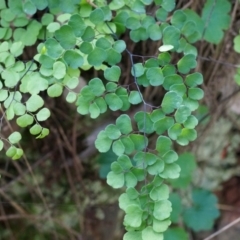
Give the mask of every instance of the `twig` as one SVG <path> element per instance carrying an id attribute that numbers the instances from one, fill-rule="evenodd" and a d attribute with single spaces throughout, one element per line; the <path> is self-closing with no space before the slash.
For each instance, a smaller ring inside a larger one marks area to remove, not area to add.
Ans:
<path id="1" fill-rule="evenodd" d="M 208 237 L 203 239 L 204 240 L 208 240 L 212 239 L 217 236 L 219 235 L 233 226 L 240 222 L 240 217 L 238 218 L 229 224 L 219 230 L 213 234 Z"/>

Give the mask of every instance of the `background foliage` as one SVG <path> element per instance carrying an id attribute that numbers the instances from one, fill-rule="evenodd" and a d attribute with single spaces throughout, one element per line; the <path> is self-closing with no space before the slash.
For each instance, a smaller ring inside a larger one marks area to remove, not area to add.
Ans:
<path id="1" fill-rule="evenodd" d="M 110 239 L 134 239 L 198 239 L 200 231 L 212 229 L 221 209 L 216 196 L 211 192 L 218 190 L 222 183 L 237 174 L 238 133 L 233 134 L 230 130 L 238 127 L 236 100 L 238 91 L 239 75 L 236 57 L 239 50 L 239 31 L 233 23 L 238 15 L 238 0 L 233 3 L 227 0 L 187 1 L 101 1 L 19 1 L 1 1 L 0 56 L 1 85 L 0 96 L 2 114 L 0 127 L 1 131 L 0 150 L 4 149 L 6 156 L 2 153 L 1 180 L 1 239 L 28 239 L 30 234 L 36 239 L 99 239 Z M 197 143 L 190 143 L 197 138 L 196 127 L 199 121 L 199 137 Z M 125 213 L 124 217 L 115 204 L 118 198 L 120 207 Z M 114 188 L 123 188 L 118 191 L 111 190 L 101 178 Z M 221 79 L 227 72 L 229 81 Z M 122 220 L 126 230 L 125 235 L 121 225 Z M 33 140 L 32 134 L 37 139 L 47 137 L 43 140 Z M 225 117 L 214 123 L 224 113 Z M 225 71 L 228 66 L 233 72 Z M 95 153 L 95 146 L 100 153 Z M 21 158 L 20 162 L 12 161 Z"/>

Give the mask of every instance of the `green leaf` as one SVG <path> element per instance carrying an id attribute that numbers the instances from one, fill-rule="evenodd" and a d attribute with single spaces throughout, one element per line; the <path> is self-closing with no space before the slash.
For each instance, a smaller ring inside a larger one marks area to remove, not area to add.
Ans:
<path id="1" fill-rule="evenodd" d="M 76 69 L 82 66 L 84 62 L 84 60 L 82 56 L 77 52 L 73 50 L 67 50 L 64 54 L 64 56 L 63 57 L 68 66 L 74 69 Z"/>
<path id="2" fill-rule="evenodd" d="M 152 111 L 151 116 L 151 118 L 154 123 L 161 119 L 165 117 L 165 115 L 161 109 L 154 109 L 156 110 Z"/>
<path id="3" fill-rule="evenodd" d="M 117 161 L 120 165 L 124 171 L 128 171 L 132 166 L 132 164 L 130 158 L 126 155 L 120 155 L 122 156 L 118 157 Z"/>
<path id="4" fill-rule="evenodd" d="M 20 141 L 22 137 L 20 133 L 15 131 L 15 132 L 12 133 L 8 138 L 11 144 L 15 144 L 19 142 Z"/>
<path id="5" fill-rule="evenodd" d="M 158 220 L 154 218 L 153 221 L 153 230 L 156 232 L 162 233 L 162 232 L 166 231 L 171 223 L 172 222 L 168 219 L 161 221 Z"/>
<path id="6" fill-rule="evenodd" d="M 136 65 L 135 63 L 131 70 L 131 72 L 132 76 L 139 77 L 143 75 L 144 73 L 144 68 L 142 64 L 143 63 L 137 63 Z"/>
<path id="7" fill-rule="evenodd" d="M 172 141 L 170 140 L 171 139 L 165 136 L 159 136 L 156 142 L 156 149 L 160 154 L 162 156 L 170 150 L 172 145 Z"/>
<path id="8" fill-rule="evenodd" d="M 167 114 L 172 113 L 175 109 L 179 108 L 182 102 L 182 100 L 181 96 L 179 96 L 176 92 L 170 91 L 166 93 L 162 101 L 162 104 L 161 104 L 163 111 Z"/>
<path id="9" fill-rule="evenodd" d="M 141 24 L 139 20 L 140 19 L 138 19 L 134 17 L 130 17 L 126 20 L 126 24 L 125 26 L 129 29 L 134 30 L 139 28 L 140 26 L 141 28 Z"/>
<path id="10" fill-rule="evenodd" d="M 122 55 L 118 52 L 115 50 L 111 48 L 106 51 L 107 55 L 107 57 L 105 61 L 110 65 L 114 65 L 118 64 L 121 60 L 122 59 Z"/>
<path id="11" fill-rule="evenodd" d="M 109 93 L 105 95 L 105 100 L 109 107 L 112 111 L 116 111 L 122 108 L 123 104 L 123 101 L 114 93 Z"/>
<path id="12" fill-rule="evenodd" d="M 3 141 L 1 139 L 0 141 L 0 151 L 3 149 L 4 145 Z"/>
<path id="13" fill-rule="evenodd" d="M 108 173 L 107 178 L 107 184 L 116 189 L 116 188 L 120 188 L 124 186 L 124 175 L 123 173 L 117 174 L 111 171 L 111 172 Z"/>
<path id="14" fill-rule="evenodd" d="M 12 53 L 14 57 L 16 57 L 22 54 L 24 46 L 22 42 L 15 42 L 11 45 L 10 50 L 11 54 Z"/>
<path id="15" fill-rule="evenodd" d="M 119 130 L 120 130 L 122 134 L 127 134 L 131 133 L 133 129 L 132 130 L 132 125 L 130 117 L 126 114 L 123 114 L 119 116 L 116 121 L 116 125 Z"/>
<path id="16" fill-rule="evenodd" d="M 178 160 L 178 156 L 176 152 L 172 150 L 169 151 L 161 157 L 163 158 L 163 159 L 165 163 L 172 163 Z"/>
<path id="17" fill-rule="evenodd" d="M 197 100 L 201 100 L 203 98 L 204 94 L 203 90 L 199 88 L 189 88 L 188 91 L 188 95 L 190 99 Z"/>
<path id="18" fill-rule="evenodd" d="M 113 66 L 110 68 L 106 68 L 104 71 L 104 75 L 105 79 L 109 81 L 118 82 L 121 74 L 121 69 L 117 66 Z"/>
<path id="19" fill-rule="evenodd" d="M 21 116 L 22 115 L 26 112 L 26 108 L 25 105 L 19 102 L 16 102 L 13 107 L 14 112 L 17 116 Z"/>
<path id="20" fill-rule="evenodd" d="M 240 35 L 238 35 L 234 38 L 233 43 L 234 41 L 234 51 L 238 53 L 240 53 Z"/>
<path id="21" fill-rule="evenodd" d="M 175 4 L 176 6 L 175 0 L 162 0 L 161 7 L 167 11 L 170 12 L 175 8 Z"/>
<path id="22" fill-rule="evenodd" d="M 142 239 L 145 240 L 150 240 L 148 239 L 155 240 L 163 240 L 163 235 L 164 234 L 155 232 L 151 226 L 149 226 L 145 228 L 142 232 Z"/>
<path id="23" fill-rule="evenodd" d="M 163 86 L 166 90 L 170 90 L 171 87 L 175 86 L 175 88 L 177 87 L 174 85 L 178 85 L 183 84 L 183 80 L 181 76 L 176 74 L 171 74 L 167 76 L 166 75 L 164 81 Z M 176 91 L 177 89 L 174 89 L 173 91 L 178 93 L 178 91 Z M 180 93 L 179 95 L 181 96 Z"/>
<path id="24" fill-rule="evenodd" d="M 52 85 L 47 89 L 48 96 L 49 95 L 51 97 L 57 97 L 61 96 L 61 95 L 63 91 L 63 86 L 57 83 L 56 83 Z"/>
<path id="25" fill-rule="evenodd" d="M 194 116 L 190 115 L 192 116 L 189 116 L 185 122 L 183 123 L 184 127 L 189 129 L 193 129 L 197 126 L 198 122 L 198 119 Z"/>
<path id="26" fill-rule="evenodd" d="M 151 153 L 147 152 L 137 152 L 134 156 L 134 160 L 136 161 L 136 165 L 138 166 L 142 165 L 143 167 L 147 164 L 148 165 L 152 165 L 157 161 L 158 157 L 155 155 Z"/>
<path id="27" fill-rule="evenodd" d="M 180 169 L 179 165 L 175 164 L 177 163 L 172 163 L 170 164 L 165 164 L 165 167 L 162 173 L 159 174 L 160 177 L 167 179 L 169 178 L 170 179 L 175 179 L 179 178 L 180 173 L 181 169 Z"/>
<path id="28" fill-rule="evenodd" d="M 8 97 L 8 90 L 2 89 L 0 91 L 0 101 L 5 101 Z"/>
<path id="29" fill-rule="evenodd" d="M 35 138 L 37 139 L 41 139 L 47 136 L 48 134 L 49 136 L 49 129 L 45 128 L 42 128 L 42 130 L 40 134 Z"/>
<path id="30" fill-rule="evenodd" d="M 165 117 L 159 120 L 154 123 L 154 128 L 157 134 L 160 135 L 162 134 L 173 126 L 174 122 L 174 119 L 171 117 Z"/>
<path id="31" fill-rule="evenodd" d="M 102 48 L 102 49 L 106 50 L 112 47 L 112 45 L 106 38 L 102 37 L 100 38 L 96 41 L 96 47 Z"/>
<path id="32" fill-rule="evenodd" d="M 134 105 L 138 104 L 142 102 L 142 95 L 137 91 L 131 91 L 128 98 L 129 102 Z"/>
<path id="33" fill-rule="evenodd" d="M 80 15 L 79 14 L 75 14 L 71 16 L 69 21 L 68 24 L 68 25 L 73 28 L 72 29 L 76 37 L 81 37 L 83 34 L 86 28 L 85 22 L 84 21 Z"/>
<path id="34" fill-rule="evenodd" d="M 55 32 L 55 36 L 56 38 L 64 49 L 70 49 L 74 48 L 74 47 L 76 43 L 76 38 L 73 30 L 72 27 L 71 27 L 67 25 L 62 25 L 60 29 Z"/>
<path id="35" fill-rule="evenodd" d="M 26 109 L 31 112 L 35 112 L 36 111 L 44 105 L 44 102 L 42 98 L 38 95 L 31 95 L 31 97 L 27 100 L 26 105 Z"/>
<path id="36" fill-rule="evenodd" d="M 224 34 L 223 30 L 227 30 L 230 24 L 231 18 L 231 17 L 229 13 L 231 9 L 231 5 L 229 1 L 225 0 L 219 0 L 215 2 L 214 0 L 207 0 L 205 3 L 202 13 L 202 18 L 205 23 L 206 29 L 204 29 L 204 39 L 212 43 L 218 44 L 223 38 Z"/>
<path id="37" fill-rule="evenodd" d="M 141 111 L 137 113 L 136 113 L 134 117 L 134 120 L 137 122 L 138 128 L 140 132 L 151 133 L 154 131 L 153 124 L 154 124 L 151 119 L 150 116 L 150 114 L 142 111 Z"/>
<path id="38" fill-rule="evenodd" d="M 25 127 L 32 124 L 34 120 L 34 119 L 31 115 L 27 114 L 25 114 L 21 116 L 16 119 L 17 124 L 21 127 Z"/>
<path id="39" fill-rule="evenodd" d="M 148 144 L 148 139 L 142 135 L 138 134 L 130 134 L 129 136 L 132 141 L 133 141 L 135 148 L 135 149 L 140 151 L 146 148 Z"/>
<path id="40" fill-rule="evenodd" d="M 180 155 L 176 163 L 180 166 L 181 170 L 179 178 L 175 180 L 170 180 L 171 185 L 176 188 L 187 188 L 191 182 L 192 180 L 193 173 L 196 168 L 196 163 L 194 157 L 191 153 L 190 153 L 187 152 Z"/>
<path id="41" fill-rule="evenodd" d="M 57 42 L 54 38 L 50 38 L 45 42 L 45 46 L 47 50 L 47 54 L 51 57 L 55 59 L 59 58 L 63 53 L 64 50 L 59 43 L 60 42 Z"/>
<path id="42" fill-rule="evenodd" d="M 169 228 L 164 234 L 164 239 L 167 240 L 179 240 L 179 239 L 183 240 L 187 240 L 189 239 L 188 234 L 183 230 L 185 229 L 179 228 Z"/>
<path id="43" fill-rule="evenodd" d="M 182 204 L 180 196 L 176 193 L 171 193 L 169 199 L 171 201 L 172 205 L 173 211 L 171 212 L 170 219 L 173 223 L 178 223 L 180 215 L 182 212 Z"/>
<path id="44" fill-rule="evenodd" d="M 134 150 L 134 144 L 130 138 L 128 137 L 123 137 L 122 136 L 121 141 L 123 144 L 125 149 L 125 153 L 127 154 L 131 154 Z"/>
<path id="45" fill-rule="evenodd" d="M 146 75 L 149 81 L 152 86 L 158 86 L 162 85 L 162 84 L 164 80 L 164 79 L 161 68 L 155 67 L 151 68 L 149 68 L 146 73 Z"/>
<path id="46" fill-rule="evenodd" d="M 169 188 L 166 184 L 162 184 L 162 185 L 154 187 L 153 188 L 150 193 L 150 197 L 153 201 L 166 200 L 169 198 Z"/>
<path id="47" fill-rule="evenodd" d="M 112 149 L 114 153 L 118 156 L 120 156 L 125 152 L 125 148 L 121 140 L 118 140 L 114 141 L 114 142 L 112 146 Z"/>
<path id="48" fill-rule="evenodd" d="M 37 120 L 40 121 L 44 121 L 49 118 L 51 113 L 50 112 L 48 108 L 44 108 L 40 110 L 36 115 Z"/>
<path id="49" fill-rule="evenodd" d="M 185 223 L 187 226 L 195 231 L 208 230 L 212 229 L 214 222 L 219 216 L 220 214 L 218 209 L 217 208 L 217 199 L 215 195 L 206 190 L 199 189 L 195 189 L 192 193 L 193 206 L 185 210 L 183 214 L 183 219 Z"/>
<path id="50" fill-rule="evenodd" d="M 31 2 L 30 1 L 26 1 L 23 5 L 23 9 L 26 14 L 30 15 L 34 15 L 36 13 L 37 9 L 35 5 Z"/>
<path id="51" fill-rule="evenodd" d="M 96 25 L 104 21 L 104 15 L 103 11 L 99 8 L 97 8 L 91 12 L 89 17 L 90 21 Z"/>
<path id="52" fill-rule="evenodd" d="M 125 41 L 121 40 L 116 40 L 118 41 L 115 41 L 113 45 L 113 49 L 117 51 L 118 53 L 122 53 L 126 48 L 126 44 Z"/>
<path id="53" fill-rule="evenodd" d="M 127 188 L 126 192 L 129 198 L 129 199 L 133 199 L 133 200 L 138 198 L 139 194 L 137 190 L 135 189 L 136 188 L 131 187 Z"/>
<path id="54" fill-rule="evenodd" d="M 9 148 L 6 152 L 6 156 L 11 158 L 14 157 L 14 156 L 17 152 L 17 148 L 14 146 L 13 146 L 9 147 Z"/>
<path id="55" fill-rule="evenodd" d="M 105 132 L 109 138 L 113 140 L 118 139 L 121 135 L 121 133 L 119 129 L 113 124 L 109 124 L 105 129 Z"/>
<path id="56" fill-rule="evenodd" d="M 161 221 L 162 220 L 169 218 L 171 211 L 172 211 L 171 202 L 167 200 L 161 200 L 157 202 L 155 202 L 154 207 L 153 215 L 156 219 Z"/>
<path id="57" fill-rule="evenodd" d="M 161 173 L 164 169 L 164 165 L 165 165 L 163 161 L 164 160 L 159 159 L 152 165 L 147 167 L 147 170 L 149 174 L 155 176 Z"/>
<path id="58" fill-rule="evenodd" d="M 149 33 L 149 38 L 154 41 L 160 40 L 162 36 L 162 35 L 161 29 L 158 24 L 151 24 L 147 29 L 148 35 Z"/>
<path id="59" fill-rule="evenodd" d="M 131 205 L 126 208 L 126 214 L 124 218 L 124 225 L 130 226 L 135 228 L 140 227 L 140 226 L 142 223 L 142 216 L 143 212 L 141 208 L 139 206 L 135 205 Z"/>
<path id="60" fill-rule="evenodd" d="M 88 55 L 87 59 L 90 65 L 95 66 L 100 66 L 107 57 L 107 55 L 106 51 L 101 48 L 97 47 L 95 47 L 92 52 Z"/>
<path id="61" fill-rule="evenodd" d="M 96 103 L 100 111 L 100 113 L 103 113 L 107 111 L 107 106 L 106 101 L 102 98 L 104 97 L 100 97 L 96 99 L 95 98 L 95 103 Z"/>
<path id="62" fill-rule="evenodd" d="M 98 150 L 100 152 L 105 152 L 109 151 L 110 148 L 112 144 L 112 140 L 109 138 L 105 132 L 106 131 L 100 131 L 95 142 L 95 146 Z"/>
<path id="63" fill-rule="evenodd" d="M 111 170 L 115 173 L 118 174 L 123 172 L 123 170 L 121 166 L 118 162 L 112 162 L 111 166 Z M 114 156 L 116 156 L 115 153 Z"/>
<path id="64" fill-rule="evenodd" d="M 186 91 L 187 90 L 185 85 L 183 84 L 173 84 L 175 85 L 171 85 L 170 90 L 171 91 L 172 91 L 176 92 L 179 96 L 183 97 L 185 95 Z"/>
<path id="65" fill-rule="evenodd" d="M 131 232 L 126 232 L 124 235 L 123 240 L 134 240 L 139 239 L 137 240 L 142 240 L 142 232 L 140 231 L 136 231 L 138 232 L 134 231 L 135 232 L 130 231 Z"/>
<path id="66" fill-rule="evenodd" d="M 11 69 L 7 69 L 3 71 L 2 71 L 1 75 L 4 80 L 5 78 L 5 86 L 9 88 L 13 88 L 18 82 L 20 78 L 19 74 L 13 70 Z"/>
<path id="67" fill-rule="evenodd" d="M 136 176 L 131 172 L 127 172 L 126 174 L 125 172 L 125 183 L 126 187 L 134 187 L 136 186 L 138 181 Z"/>
<path id="68" fill-rule="evenodd" d="M 83 41 L 90 42 L 94 39 L 95 35 L 95 32 L 92 27 L 88 26 L 87 26 L 82 36 L 81 37 Z"/>
<path id="69" fill-rule="evenodd" d="M 180 73 L 185 74 L 189 72 L 189 71 L 197 66 L 196 57 L 196 56 L 192 54 L 188 54 L 184 56 L 178 61 L 177 65 L 178 69 L 178 70 Z"/>
<path id="70" fill-rule="evenodd" d="M 88 84 L 90 89 L 95 96 L 100 96 L 104 93 L 105 89 L 105 88 L 101 79 L 97 78 L 94 78 L 90 80 L 89 84 Z"/>
<path id="71" fill-rule="evenodd" d="M 191 114 L 191 110 L 187 107 L 183 105 L 181 105 L 177 110 L 174 115 L 175 117 L 176 122 L 179 123 L 184 123 Z"/>
<path id="72" fill-rule="evenodd" d="M 60 79 L 64 78 L 64 77 L 66 74 L 66 67 L 64 63 L 59 61 L 56 61 L 53 65 L 53 75 L 56 79 Z"/>
<path id="73" fill-rule="evenodd" d="M 197 85 L 201 85 L 203 82 L 203 78 L 202 74 L 201 74 L 197 72 L 190 74 L 186 76 L 185 81 L 186 85 L 190 87 L 196 87 Z"/>
<path id="74" fill-rule="evenodd" d="M 69 92 L 66 97 L 66 101 L 70 103 L 74 103 L 75 102 L 77 98 L 77 94 L 74 92 Z"/>
<path id="75" fill-rule="evenodd" d="M 42 130 L 42 127 L 38 124 L 36 124 L 32 126 L 29 131 L 30 131 L 31 134 L 34 135 L 40 134 Z"/>
<path id="76" fill-rule="evenodd" d="M 175 28 L 177 27 L 171 26 L 167 26 L 169 27 L 164 28 L 163 33 L 163 44 L 166 45 L 170 45 L 174 46 L 175 51 L 177 49 L 179 45 L 180 33 L 179 29 Z"/>

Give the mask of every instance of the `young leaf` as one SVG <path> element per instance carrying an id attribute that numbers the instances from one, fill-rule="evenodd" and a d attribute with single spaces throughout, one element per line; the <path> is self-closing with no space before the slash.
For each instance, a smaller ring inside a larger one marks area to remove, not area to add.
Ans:
<path id="1" fill-rule="evenodd" d="M 20 133 L 18 132 L 13 132 L 8 138 L 10 142 L 10 143 L 15 144 L 19 142 L 20 141 L 22 137 Z"/>
<path id="2" fill-rule="evenodd" d="M 27 100 L 26 105 L 26 109 L 31 112 L 35 112 L 36 111 L 44 105 L 44 102 L 42 98 L 38 95 L 31 95 L 31 97 Z"/>
<path id="3" fill-rule="evenodd" d="M 62 94 L 63 90 L 63 86 L 57 83 L 56 83 L 52 85 L 47 89 L 48 96 L 49 95 L 51 97 L 58 97 Z"/>
<path id="4" fill-rule="evenodd" d="M 112 149 L 114 153 L 118 156 L 120 156 L 124 154 L 125 149 L 124 144 L 120 141 L 122 140 L 117 140 L 113 142 Z"/>
<path id="5" fill-rule="evenodd" d="M 100 131 L 95 142 L 95 145 L 99 152 L 105 152 L 109 151 L 110 148 L 112 144 L 112 140 L 109 138 L 105 132 L 106 131 Z"/>
<path id="6" fill-rule="evenodd" d="M 169 218 L 171 211 L 172 211 L 171 202 L 167 200 L 161 200 L 157 202 L 155 202 L 154 207 L 153 216 L 158 220 L 163 220 Z"/>
<path id="7" fill-rule="evenodd" d="M 118 139 L 121 135 L 121 133 L 119 129 L 113 124 L 109 124 L 105 129 L 105 132 L 109 138 L 113 140 Z"/>
<path id="8" fill-rule="evenodd" d="M 126 214 L 124 220 L 124 225 L 130 226 L 135 228 L 140 227 L 140 226 L 142 222 L 142 216 L 143 212 L 141 208 L 139 206 L 135 205 L 131 205 L 126 208 Z"/>
<path id="9" fill-rule="evenodd" d="M 154 187 L 153 188 L 150 193 L 150 197 L 153 201 L 166 200 L 169 198 L 169 188 L 166 184 L 162 184 L 162 185 Z"/>
<path id="10" fill-rule="evenodd" d="M 111 171 L 111 172 L 108 173 L 107 178 L 107 184 L 114 188 L 120 188 L 124 186 L 124 175 L 123 173 L 117 174 Z"/>
<path id="11" fill-rule="evenodd" d="M 48 108 L 44 108 L 40 110 L 36 115 L 37 120 L 40 121 L 44 121 L 49 118 L 51 113 L 50 112 Z"/>
<path id="12" fill-rule="evenodd" d="M 150 240 L 148 239 L 155 240 L 163 240 L 163 234 L 161 233 L 155 232 L 151 226 L 149 226 L 145 228 L 142 232 L 142 239 L 145 240 Z"/>

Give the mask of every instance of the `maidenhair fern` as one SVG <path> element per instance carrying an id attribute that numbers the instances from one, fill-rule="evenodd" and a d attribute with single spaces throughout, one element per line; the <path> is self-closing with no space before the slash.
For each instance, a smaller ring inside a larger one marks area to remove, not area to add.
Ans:
<path id="1" fill-rule="evenodd" d="M 224 7 L 219 2 L 226 4 L 225 11 L 227 15 L 229 3 L 225 0 L 219 1 L 216 8 L 212 13 L 216 18 L 210 19 L 208 27 L 203 28 L 214 1 L 207 1 L 203 11 L 202 18 L 190 9 L 173 11 L 175 7 L 175 0 L 136 0 L 132 1 L 112 0 L 108 6 L 106 1 L 81 1 L 77 0 L 59 1 L 30 1 L 10 0 L 8 6 L 1 0 L 0 5 L 1 14 L 0 47 L 0 60 L 1 66 L 0 101 L 7 120 L 16 119 L 16 123 L 21 127 L 29 127 L 30 133 L 38 138 L 42 138 L 50 134 L 43 122 L 50 117 L 50 111 L 45 107 L 41 92 L 46 91 L 49 97 L 59 97 L 65 88 L 68 92 L 66 100 L 71 103 L 76 102 L 78 114 L 89 115 L 93 120 L 109 110 L 123 112 L 116 120 L 115 124 L 110 124 L 98 134 L 95 145 L 99 152 L 106 152 L 111 149 L 118 157 L 116 162 L 112 163 L 111 170 L 107 176 L 107 183 L 114 188 L 125 187 L 126 191 L 119 197 L 119 206 L 125 212 L 124 223 L 127 232 L 124 236 L 124 240 L 161 240 L 171 222 L 169 218 L 173 206 L 169 200 L 169 188 L 165 181 L 179 178 L 180 168 L 176 163 L 178 155 L 173 148 L 174 142 L 184 146 L 197 139 L 196 127 L 198 120 L 193 114 L 203 96 L 203 91 L 199 87 L 203 82 L 202 74 L 193 71 L 197 65 L 197 49 L 192 44 L 201 39 L 216 43 L 223 37 L 210 33 L 216 24 L 218 10 Z M 124 41 L 120 39 L 122 33 L 128 33 L 131 41 L 136 42 L 148 40 L 160 42 L 155 56 L 133 55 Z M 21 140 L 21 134 L 15 131 L 6 139 L 0 138 L 0 150 L 7 141 L 8 149 L 5 154 L 13 159 L 21 158 L 23 151 L 15 145 Z M 161 86 L 165 92 L 163 99 L 156 106 L 146 103 L 141 90 L 150 86 L 157 87 Z M 119 65 L 123 53 L 128 55 L 131 65 L 132 89 L 120 84 L 122 70 Z M 102 75 L 89 80 L 88 84 L 77 95 L 73 90 L 78 86 L 80 73 L 93 67 L 99 71 L 103 71 Z M 26 46 L 31 46 L 40 41 L 34 60 L 26 63 L 20 58 Z M 142 104 L 144 110 L 137 112 L 131 120 L 126 111 L 137 104 Z M 149 133 L 158 135 L 154 149 L 149 148 Z M 228 20 L 222 20 L 216 31 L 220 32 L 228 26 Z M 44 11 L 40 20 L 30 18 L 38 11 Z M 149 5 L 155 6 L 150 14 L 146 10 Z M 23 95 L 30 96 L 27 100 L 23 100 Z"/>

